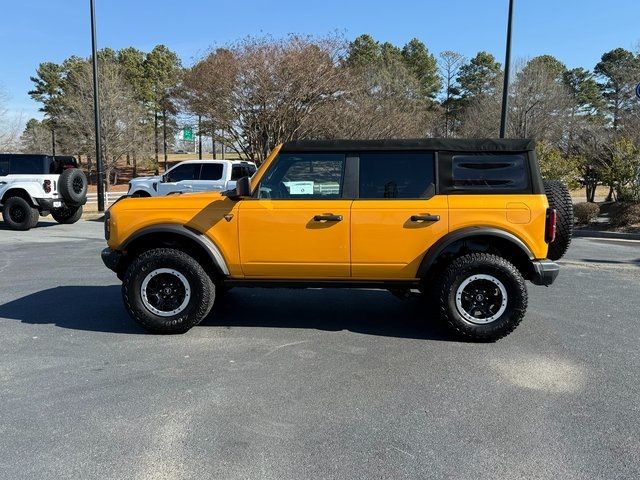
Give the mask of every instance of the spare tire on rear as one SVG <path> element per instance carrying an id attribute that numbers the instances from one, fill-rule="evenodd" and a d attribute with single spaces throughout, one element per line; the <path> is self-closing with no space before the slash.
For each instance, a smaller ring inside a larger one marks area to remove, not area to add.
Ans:
<path id="1" fill-rule="evenodd" d="M 555 240 L 549 244 L 547 257 L 552 260 L 557 260 L 563 257 L 569 247 L 572 237 L 574 220 L 573 215 L 573 204 L 571 196 L 567 187 L 564 183 L 558 180 L 544 180 L 543 183 L 550 208 L 556 209 L 557 226 Z"/>
<path id="2" fill-rule="evenodd" d="M 81 205 L 86 203 L 86 198 L 88 186 L 87 180 L 85 175 L 79 168 L 66 168 L 60 175 L 58 182 L 58 190 L 62 197 L 71 205 Z"/>

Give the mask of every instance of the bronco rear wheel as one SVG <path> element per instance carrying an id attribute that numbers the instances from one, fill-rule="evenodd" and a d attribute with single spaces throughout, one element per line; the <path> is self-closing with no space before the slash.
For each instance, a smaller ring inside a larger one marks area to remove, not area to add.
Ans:
<path id="1" fill-rule="evenodd" d="M 437 300 L 441 316 L 451 330 L 462 337 L 477 341 L 494 341 L 505 336 L 515 329 L 524 316 L 527 306 L 527 293 L 523 277 L 514 265 L 505 259 L 496 255 L 484 253 L 473 253 L 456 258 L 440 275 L 436 286 Z"/>
<path id="2" fill-rule="evenodd" d="M 151 332 L 164 334 L 183 333 L 201 322 L 211 310 L 215 297 L 215 286 L 211 279 L 197 261 L 182 251 L 169 248 L 158 248 L 141 253 L 128 267 L 123 280 L 122 291 L 125 306 L 128 312 L 135 321 Z"/>

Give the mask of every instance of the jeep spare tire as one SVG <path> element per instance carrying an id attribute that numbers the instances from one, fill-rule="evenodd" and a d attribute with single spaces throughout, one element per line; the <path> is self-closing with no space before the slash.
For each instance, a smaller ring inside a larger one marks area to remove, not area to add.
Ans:
<path id="1" fill-rule="evenodd" d="M 548 253 L 547 257 L 552 260 L 557 260 L 563 257 L 569 247 L 572 237 L 574 220 L 573 215 L 573 203 L 567 186 L 562 182 L 558 180 L 544 180 L 543 183 L 550 208 L 556 209 L 556 235 L 554 241 L 549 244 Z"/>
<path id="2" fill-rule="evenodd" d="M 88 186 L 87 180 L 85 175 L 79 168 L 66 168 L 60 175 L 58 182 L 58 190 L 61 195 L 69 204 L 76 205 L 80 205 L 86 203 L 86 198 Z"/>

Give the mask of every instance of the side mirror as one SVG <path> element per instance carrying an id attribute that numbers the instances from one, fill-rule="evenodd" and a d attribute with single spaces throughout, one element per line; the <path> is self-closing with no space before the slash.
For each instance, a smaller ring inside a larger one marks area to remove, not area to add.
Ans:
<path id="1" fill-rule="evenodd" d="M 161 179 L 161 183 L 165 183 L 167 182 L 167 178 L 168 178 L 166 173 L 162 175 Z"/>
<path id="2" fill-rule="evenodd" d="M 227 194 L 231 199 L 235 200 L 239 200 L 245 198 L 250 198 L 252 194 L 251 189 L 250 177 L 245 176 L 237 180 L 235 190 L 230 190 Z"/>

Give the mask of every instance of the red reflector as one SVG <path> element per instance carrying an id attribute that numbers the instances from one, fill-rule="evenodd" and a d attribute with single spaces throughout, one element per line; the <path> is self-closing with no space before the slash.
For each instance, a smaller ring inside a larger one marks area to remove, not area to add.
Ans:
<path id="1" fill-rule="evenodd" d="M 545 235 L 545 239 L 546 243 L 551 243 L 555 240 L 557 227 L 557 214 L 555 209 L 547 209 L 546 222 Z"/>
<path id="2" fill-rule="evenodd" d="M 48 180 L 44 180 L 43 184 L 43 188 L 46 193 L 50 193 L 51 191 L 51 181 L 47 179 Z"/>

